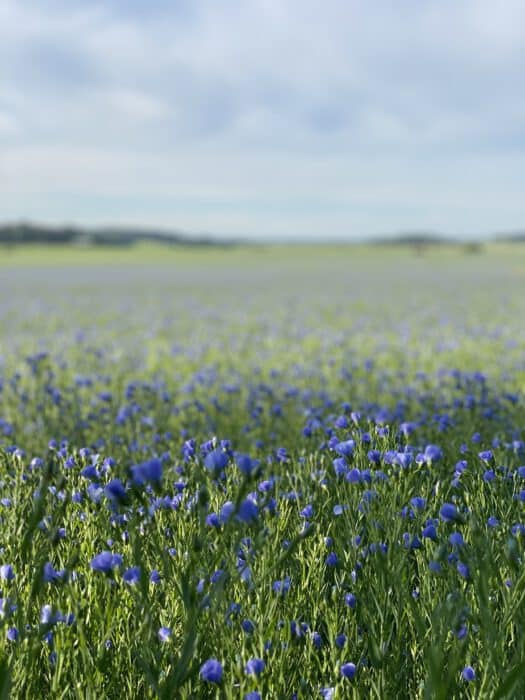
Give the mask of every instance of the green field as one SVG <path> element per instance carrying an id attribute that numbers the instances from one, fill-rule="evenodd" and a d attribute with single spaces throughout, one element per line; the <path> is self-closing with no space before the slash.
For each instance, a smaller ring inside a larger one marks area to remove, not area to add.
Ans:
<path id="1" fill-rule="evenodd" d="M 491 244 L 475 255 L 453 246 L 417 254 L 410 248 L 342 245 L 211 248 L 140 246 L 128 249 L 16 247 L 0 253 L 0 696 L 22 698 L 468 698 L 521 698 L 525 693 L 525 246 Z"/>
<path id="2" fill-rule="evenodd" d="M 469 258 L 500 259 L 525 264 L 525 244 L 499 243 L 492 242 L 483 245 L 480 253 L 469 254 L 462 245 L 430 245 L 419 255 L 413 246 L 402 244 L 394 245 L 346 244 L 342 243 L 310 244 L 235 244 L 223 246 L 213 246 L 177 245 L 169 246 L 153 243 L 140 243 L 127 247 L 114 246 L 66 245 L 36 245 L 30 244 L 14 246 L 0 245 L 0 266 L 71 264 L 81 266 L 85 264 L 165 264 L 180 261 L 189 261 L 199 264 L 213 261 L 233 264 L 237 262 L 266 260 L 271 261 L 282 259 L 291 260 L 295 259 L 302 263 L 316 259 L 322 262 L 337 257 L 365 258 L 377 261 L 394 258 L 405 260 L 427 258 L 434 260 L 455 258 L 468 260 Z"/>

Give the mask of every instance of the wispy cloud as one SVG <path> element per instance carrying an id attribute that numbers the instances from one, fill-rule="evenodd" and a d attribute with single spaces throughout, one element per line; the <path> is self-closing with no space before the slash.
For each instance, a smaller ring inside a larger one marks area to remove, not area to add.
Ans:
<path id="1" fill-rule="evenodd" d="M 5 0 L 0 11 L 0 62 L 4 68 L 0 83 L 0 207 L 3 216 L 102 222 L 152 223 L 234 235 L 299 235 L 359 236 L 401 228 L 428 227 L 466 234 L 524 225 L 525 215 L 522 193 L 525 162 L 525 96 L 521 87 L 525 65 L 525 4 L 509 0 L 501 6 L 485 1 L 334 2 L 270 0 L 166 2 L 52 0 Z"/>

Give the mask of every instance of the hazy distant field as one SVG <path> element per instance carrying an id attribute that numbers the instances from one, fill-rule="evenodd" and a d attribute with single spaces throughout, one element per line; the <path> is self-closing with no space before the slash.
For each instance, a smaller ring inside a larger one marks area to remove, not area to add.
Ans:
<path id="1" fill-rule="evenodd" d="M 153 243 L 141 243 L 128 247 L 68 245 L 38 245 L 0 246 L 0 266 L 64 264 L 82 265 L 86 264 L 169 263 L 191 260 L 200 265 L 210 261 L 218 261 L 234 264 L 239 260 L 296 260 L 301 264 L 315 257 L 319 262 L 330 261 L 335 257 L 355 260 L 365 258 L 378 262 L 393 258 L 405 260 L 407 264 L 412 260 L 434 260 L 455 258 L 466 261 L 471 260 L 486 261 L 496 259 L 525 263 L 525 244 L 499 243 L 492 242 L 483 245 L 479 253 L 470 254 L 460 245 L 431 246 L 420 253 L 412 246 L 402 244 L 389 246 L 385 245 L 347 244 L 264 244 L 220 246 L 165 246 Z"/>
<path id="2" fill-rule="evenodd" d="M 13 697 L 206 698 L 516 698 L 525 696 L 525 323 L 525 247 L 492 245 L 474 255 L 450 247 L 417 255 L 410 249 L 339 246 L 273 246 L 225 249 L 183 249 L 146 246 L 125 250 L 19 248 L 0 252 L 0 644 L 0 690 L 12 684 Z"/>

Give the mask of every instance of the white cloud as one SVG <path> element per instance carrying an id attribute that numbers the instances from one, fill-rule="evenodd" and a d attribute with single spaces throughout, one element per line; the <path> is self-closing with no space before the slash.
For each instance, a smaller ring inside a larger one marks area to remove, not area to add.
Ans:
<path id="1" fill-rule="evenodd" d="M 142 3 L 4 0 L 0 13 L 0 62 L 8 68 L 0 92 L 0 136 L 2 140 L 0 205 L 15 216 L 50 216 L 50 205 L 61 219 L 59 192 L 68 194 L 78 207 L 77 220 L 93 220 L 109 211 L 115 220 L 126 207 L 141 218 L 133 202 L 142 201 L 146 218 L 154 219 L 155 202 L 164 209 L 157 217 L 169 225 L 220 231 L 244 227 L 246 233 L 320 231 L 323 222 L 340 236 L 352 223 L 363 232 L 425 225 L 466 232 L 494 226 L 522 226 L 525 210 L 520 193 L 525 155 L 525 97 L 521 88 L 525 50 L 525 4 L 512 0 L 498 6 L 485 0 L 373 3 L 357 1 L 322 3 L 317 0 L 246 0 L 242 2 L 202 0 L 176 6 L 159 0 L 148 4 L 147 14 Z M 158 202 L 157 198 L 195 201 L 191 215 Z M 45 191 L 55 204 L 42 205 Z"/>
<path id="2" fill-rule="evenodd" d="M 168 115 L 169 111 L 166 105 L 161 100 L 151 96 L 141 91 L 129 89 L 122 89 L 118 88 L 114 90 L 105 91 L 100 94 L 101 103 L 103 108 L 105 107 L 112 116 L 115 115 L 124 120 L 128 118 L 133 121 L 145 122 L 154 121 Z"/>
<path id="3" fill-rule="evenodd" d="M 0 109 L 0 138 L 3 136 L 9 136 L 13 134 L 16 134 L 19 129 L 18 125 L 15 118 L 10 114 Z"/>

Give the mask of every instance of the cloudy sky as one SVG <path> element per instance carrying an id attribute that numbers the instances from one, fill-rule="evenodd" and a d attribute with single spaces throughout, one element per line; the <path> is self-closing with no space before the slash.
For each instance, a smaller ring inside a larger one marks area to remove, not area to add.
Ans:
<path id="1" fill-rule="evenodd" d="M 152 225 L 195 232 L 262 238 L 357 238 L 403 230 L 434 230 L 466 236 L 525 227 L 525 2 L 521 0 L 360 0 L 1 0 L 0 5 L 0 220 L 29 219 L 55 223 Z"/>

